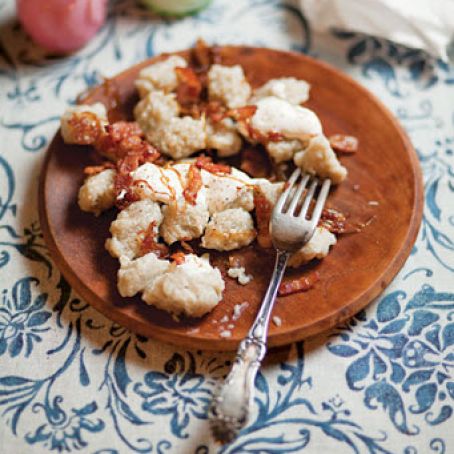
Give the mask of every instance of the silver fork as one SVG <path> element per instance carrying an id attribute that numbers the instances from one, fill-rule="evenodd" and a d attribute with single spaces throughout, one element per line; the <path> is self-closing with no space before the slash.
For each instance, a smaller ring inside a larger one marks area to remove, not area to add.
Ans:
<path id="1" fill-rule="evenodd" d="M 214 438 L 221 443 L 228 443 L 234 439 L 247 422 L 249 414 L 249 410 L 253 397 L 255 378 L 266 353 L 266 342 L 269 322 L 278 289 L 282 279 L 290 254 L 305 245 L 311 239 L 319 220 L 332 182 L 328 179 L 324 180 L 311 215 L 310 219 L 306 219 L 309 208 L 319 183 L 317 179 L 313 179 L 308 175 L 303 175 L 299 184 L 295 186 L 301 174 L 300 169 L 293 172 L 284 191 L 277 202 L 273 210 L 270 223 L 270 229 L 272 240 L 277 252 L 274 270 L 270 283 L 255 320 L 247 336 L 240 344 L 235 361 L 230 372 L 223 383 L 215 391 L 209 411 L 210 426 Z"/>

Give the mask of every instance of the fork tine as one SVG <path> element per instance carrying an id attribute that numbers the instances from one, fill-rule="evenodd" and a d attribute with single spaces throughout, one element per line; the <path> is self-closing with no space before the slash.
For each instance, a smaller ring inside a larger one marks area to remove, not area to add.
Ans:
<path id="1" fill-rule="evenodd" d="M 314 179 L 304 199 L 303 204 L 301 208 L 301 211 L 298 217 L 303 218 L 305 218 L 311 201 L 313 197 L 318 184 L 318 180 Z"/>
<path id="2" fill-rule="evenodd" d="M 330 189 L 331 183 L 330 179 L 323 180 L 324 181 L 317 199 L 316 204 L 313 211 L 311 222 L 315 227 L 318 223 Z"/>
<path id="3" fill-rule="evenodd" d="M 293 195 L 293 197 L 287 212 L 290 214 L 294 213 L 296 209 L 301 196 L 309 180 L 310 176 L 308 175 L 304 175 L 295 192 Z"/>
<path id="4" fill-rule="evenodd" d="M 278 200 L 274 207 L 275 212 L 276 211 L 282 211 L 283 208 L 287 200 L 289 194 L 295 183 L 299 177 L 301 173 L 301 171 L 298 167 L 292 174 L 288 182 L 287 188 L 285 190 L 281 195 Z"/>

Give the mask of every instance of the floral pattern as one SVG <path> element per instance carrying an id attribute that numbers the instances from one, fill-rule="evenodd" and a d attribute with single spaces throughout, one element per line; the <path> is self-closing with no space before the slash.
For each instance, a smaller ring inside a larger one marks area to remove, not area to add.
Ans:
<path id="1" fill-rule="evenodd" d="M 346 33 L 314 37 L 295 0 L 216 0 L 199 14 L 180 20 L 161 20 L 132 0 L 111 0 L 108 21 L 87 48 L 61 59 L 33 45 L 14 18 L 14 0 L 0 0 L 0 84 L 2 95 L 0 129 L 3 142 L 8 144 L 0 153 L 0 426 L 0 436 L 4 452 L 90 452 L 100 454 L 193 452 L 199 454 L 219 452 L 209 435 L 206 409 L 217 381 L 229 370 L 232 355 L 178 349 L 138 336 L 102 317 L 73 292 L 51 260 L 39 227 L 36 203 L 30 203 L 37 190 L 37 176 L 49 141 L 54 135 L 61 112 L 81 91 L 153 54 L 191 46 L 199 35 L 211 42 L 262 45 L 304 52 L 332 60 L 380 96 L 404 125 L 417 150 L 425 180 L 425 211 L 420 233 L 407 264 L 382 297 L 346 324 L 329 333 L 271 353 L 256 382 L 256 396 L 249 424 L 233 444 L 219 448 L 224 453 L 352 452 L 357 453 L 447 453 L 453 450 L 452 428 L 454 403 L 454 205 L 454 143 L 452 98 L 454 81 L 453 67 L 423 54 L 370 36 Z"/>
<path id="2" fill-rule="evenodd" d="M 49 295 L 43 293 L 32 299 L 32 284 L 39 285 L 39 280 L 28 277 L 18 281 L 13 287 L 10 296 L 4 290 L 2 301 L 0 307 L 0 357 L 7 352 L 12 358 L 20 355 L 24 350 L 26 358 L 31 355 L 34 343 L 42 341 L 41 333 L 47 332 L 50 328 L 45 326 L 47 321 L 52 314 L 48 311 L 43 309 Z"/>

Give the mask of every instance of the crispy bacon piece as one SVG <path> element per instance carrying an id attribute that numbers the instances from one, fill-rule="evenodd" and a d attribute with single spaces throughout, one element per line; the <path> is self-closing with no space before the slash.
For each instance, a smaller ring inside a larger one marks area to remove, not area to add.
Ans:
<path id="1" fill-rule="evenodd" d="M 319 273 L 316 271 L 307 276 L 303 276 L 299 278 L 288 281 L 282 282 L 278 290 L 278 296 L 285 296 L 296 293 L 301 292 L 307 291 L 312 288 L 315 284 L 320 278 Z"/>
<path id="2" fill-rule="evenodd" d="M 257 185 L 254 189 L 254 202 L 256 219 L 257 227 L 257 241 L 260 247 L 265 248 L 272 248 L 272 242 L 269 230 L 269 225 L 271 216 L 272 208 L 273 208 L 269 201 L 267 200 L 262 191 Z"/>
<path id="3" fill-rule="evenodd" d="M 318 225 L 325 228 L 331 232 L 339 234 L 340 233 L 344 233 L 346 229 L 346 218 L 344 214 L 334 209 L 330 208 L 325 208 L 322 212 L 320 220 Z"/>
<path id="4" fill-rule="evenodd" d="M 115 181 L 116 205 L 120 210 L 125 208 L 139 199 L 133 192 L 132 189 L 133 177 L 129 174 L 139 166 L 140 158 L 139 154 L 131 154 L 126 156 L 118 161 L 117 162 L 117 171 Z"/>
<path id="5" fill-rule="evenodd" d="M 120 121 L 106 127 L 105 132 L 98 140 L 95 145 L 96 150 L 101 154 L 106 156 L 115 161 L 117 171 L 115 181 L 116 201 L 116 205 L 119 209 L 123 209 L 133 202 L 139 200 L 133 192 L 131 187 L 133 180 L 130 173 L 146 162 L 154 162 L 160 157 L 160 153 L 150 144 L 143 139 L 143 134 L 137 123 Z"/>
<path id="6" fill-rule="evenodd" d="M 155 253 L 159 257 L 168 257 L 169 253 L 169 249 L 166 245 L 156 242 L 156 234 L 154 230 L 156 225 L 156 221 L 152 221 L 149 225 L 146 231 L 142 232 L 141 233 L 143 237 L 140 247 L 139 255 L 142 256 L 146 254 L 151 252 Z"/>
<path id="7" fill-rule="evenodd" d="M 257 106 L 253 105 L 247 105 L 245 106 L 233 109 L 229 109 L 226 113 L 226 115 L 236 120 L 237 121 L 246 121 L 250 119 L 255 113 L 257 109 Z"/>
<path id="8" fill-rule="evenodd" d="M 356 137 L 347 135 L 340 134 L 336 134 L 329 137 L 330 144 L 334 151 L 341 153 L 350 154 L 357 152 L 359 143 L 358 139 Z"/>
<path id="9" fill-rule="evenodd" d="M 105 156 L 114 161 L 121 159 L 132 153 L 140 156 L 143 162 L 151 162 L 157 159 L 160 155 L 154 147 L 143 139 L 143 133 L 139 126 L 136 122 L 131 122 L 119 121 L 105 127 L 105 133 L 101 135 L 95 143 L 95 148 L 100 154 Z"/>
<path id="10" fill-rule="evenodd" d="M 84 174 L 89 176 L 97 174 L 107 169 L 115 169 L 115 164 L 111 163 L 113 162 L 106 161 L 99 165 L 89 166 L 88 166 L 84 168 Z"/>
<path id="11" fill-rule="evenodd" d="M 221 63 L 220 47 L 216 46 L 208 46 L 204 40 L 199 38 L 196 42 L 195 46 L 191 49 L 191 62 L 198 72 L 207 72 L 212 64 L 217 63 Z"/>
<path id="12" fill-rule="evenodd" d="M 206 156 L 199 156 L 195 162 L 195 166 L 200 169 L 203 169 L 211 173 L 217 174 L 218 173 L 231 173 L 231 167 L 227 165 L 213 163 L 210 157 Z"/>
<path id="13" fill-rule="evenodd" d="M 264 150 L 260 150 L 259 148 L 250 146 L 243 150 L 241 156 L 241 160 L 240 169 L 247 173 L 249 175 L 255 178 L 266 178 L 269 174 L 271 169 L 271 165 L 267 154 Z"/>
<path id="14" fill-rule="evenodd" d="M 183 195 L 186 201 L 192 205 L 196 204 L 197 195 L 199 191 L 203 185 L 202 178 L 200 170 L 196 165 L 192 164 L 189 168 L 188 172 L 187 181 L 187 185 L 183 192 Z"/>
<path id="15" fill-rule="evenodd" d="M 180 265 L 184 263 L 185 261 L 185 254 L 182 252 L 176 252 L 170 256 L 170 259 L 178 265 Z"/>
<path id="16" fill-rule="evenodd" d="M 200 102 L 200 97 L 202 90 L 202 83 L 198 76 L 192 68 L 177 67 L 175 70 L 179 81 L 179 84 L 177 88 L 177 95 L 176 93 L 177 100 L 180 105 L 189 105 Z"/>
<path id="17" fill-rule="evenodd" d="M 219 102 L 215 101 L 211 101 L 209 102 L 203 106 L 202 110 L 205 114 L 206 117 L 210 119 L 213 123 L 216 123 L 222 121 L 226 116 L 226 110 L 224 106 Z"/>
<path id="18" fill-rule="evenodd" d="M 75 143 L 82 145 L 90 145 L 96 142 L 103 132 L 103 126 L 98 117 L 93 112 L 83 112 L 72 115 L 67 124 L 72 128 Z"/>

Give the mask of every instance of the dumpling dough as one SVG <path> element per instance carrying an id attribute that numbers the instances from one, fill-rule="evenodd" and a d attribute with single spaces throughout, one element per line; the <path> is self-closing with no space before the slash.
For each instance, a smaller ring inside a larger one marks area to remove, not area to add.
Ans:
<path id="1" fill-rule="evenodd" d="M 207 186 L 207 201 L 210 214 L 217 212 L 223 211 L 230 208 L 241 208 L 251 212 L 254 208 L 252 179 L 245 173 L 232 167 L 230 174 L 222 175 L 213 175 Z"/>
<path id="2" fill-rule="evenodd" d="M 69 144 L 90 145 L 94 143 L 104 126 L 108 124 L 106 108 L 102 103 L 96 103 L 91 105 L 78 105 L 67 108 L 60 120 L 62 137 L 65 143 Z M 78 127 L 79 124 L 84 127 Z"/>
<path id="3" fill-rule="evenodd" d="M 163 212 L 164 218 L 160 230 L 161 235 L 168 245 L 180 240 L 188 241 L 195 238 L 199 238 L 203 233 L 209 219 L 209 214 L 206 203 L 205 196 L 205 188 L 199 190 L 195 206 L 190 204 L 182 197 L 176 201 L 164 207 Z"/>
<path id="4" fill-rule="evenodd" d="M 253 103 L 265 97 L 273 96 L 284 100 L 292 104 L 298 105 L 308 100 L 309 98 L 310 84 L 303 80 L 299 80 L 292 77 L 280 78 L 270 80 L 254 91 L 251 103 Z"/>
<path id="5" fill-rule="evenodd" d="M 322 227 L 317 227 L 310 241 L 298 251 L 291 255 L 288 262 L 289 266 L 296 268 L 310 261 L 315 258 L 322 259 L 328 255 L 330 247 L 336 244 L 337 241 L 335 235 L 328 230 Z"/>
<path id="6" fill-rule="evenodd" d="M 112 207 L 115 202 L 115 179 L 116 171 L 112 169 L 107 169 L 99 173 L 88 177 L 80 188 L 78 198 L 78 204 L 82 211 L 91 212 L 97 216 L 102 212 Z"/>
<path id="7" fill-rule="evenodd" d="M 273 207 L 279 198 L 284 188 L 285 182 L 279 182 L 273 183 L 266 179 L 262 178 L 257 178 L 252 180 L 252 183 L 256 186 L 258 186 L 264 196 Z"/>
<path id="8" fill-rule="evenodd" d="M 170 265 L 169 261 L 160 259 L 153 253 L 149 253 L 135 260 L 131 260 L 124 256 L 119 258 L 121 266 L 117 274 L 118 280 L 117 284 L 119 292 L 122 297 L 132 297 L 137 293 L 142 291 L 158 276 L 168 271 Z"/>
<path id="9" fill-rule="evenodd" d="M 170 119 L 178 116 L 180 108 L 176 100 L 175 94 L 167 94 L 161 91 L 154 91 L 150 92 L 138 102 L 134 109 L 134 116 L 144 134 L 169 121 Z"/>
<path id="10" fill-rule="evenodd" d="M 213 214 L 213 215 L 206 227 L 205 234 L 202 239 L 201 245 L 206 248 L 222 251 L 227 251 L 247 246 L 256 238 L 256 233 L 252 217 L 248 212 L 241 208 L 233 208 Z"/>
<path id="11" fill-rule="evenodd" d="M 266 144 L 266 149 L 269 155 L 274 161 L 275 163 L 279 163 L 292 160 L 296 152 L 301 151 L 307 144 L 307 140 L 304 146 L 300 140 L 293 139 L 295 140 L 283 140 L 275 142 L 271 141 Z"/>
<path id="12" fill-rule="evenodd" d="M 192 317 L 200 317 L 209 312 L 221 301 L 223 292 L 225 285 L 219 269 L 212 267 L 207 259 L 199 257 L 193 254 L 185 255 L 185 262 L 177 266 L 175 262 L 171 264 L 169 270 L 152 281 L 152 282 L 145 290 L 142 297 L 147 304 L 151 304 L 159 308 L 178 315 L 183 314 Z"/>
<path id="13" fill-rule="evenodd" d="M 296 166 L 300 167 L 302 171 L 317 175 L 323 178 L 330 178 L 334 184 L 339 184 L 347 177 L 347 169 L 340 164 L 326 137 L 321 135 L 311 139 L 307 148 L 297 153 L 294 158 L 294 162 Z"/>
<path id="14" fill-rule="evenodd" d="M 304 141 L 314 135 L 318 135 L 322 133 L 322 126 L 316 114 L 312 111 L 304 107 L 293 105 L 286 101 L 276 97 L 267 97 L 260 100 L 256 103 L 257 109 L 250 121 L 251 126 L 256 130 L 265 136 L 270 133 L 277 133 L 282 135 L 286 139 L 297 139 Z"/>
<path id="15" fill-rule="evenodd" d="M 147 140 L 156 147 L 162 153 L 171 157 L 176 160 L 187 157 L 200 150 L 206 148 L 206 133 L 203 119 L 194 119 L 188 116 L 172 118 L 167 122 L 156 128 L 149 129 L 146 133 Z"/>
<path id="16" fill-rule="evenodd" d="M 161 209 L 158 204 L 149 200 L 144 200 L 133 203 L 119 213 L 116 220 L 111 224 L 110 231 L 113 237 L 106 240 L 105 247 L 113 257 L 124 257 L 132 259 L 139 255 L 141 243 L 143 238 L 141 234 L 146 232 L 152 222 L 156 223 L 153 230 L 157 235 L 162 219 Z"/>
<path id="17" fill-rule="evenodd" d="M 216 149 L 219 157 L 228 157 L 236 154 L 241 150 L 242 141 L 235 124 L 231 118 L 225 118 L 217 123 L 207 122 L 206 128 L 207 138 L 206 147 Z"/>
<path id="18" fill-rule="evenodd" d="M 251 93 L 251 88 L 244 74 L 243 69 L 240 65 L 226 66 L 215 64 L 210 67 L 208 74 L 208 89 L 209 99 L 215 101 L 219 101 L 229 108 L 236 108 L 246 105 Z"/>
<path id="19" fill-rule="evenodd" d="M 138 78 L 135 82 L 135 85 L 139 93 L 140 97 L 144 97 L 151 91 L 161 90 L 168 93 L 176 89 L 178 85 L 178 79 L 175 70 L 178 67 L 186 67 L 187 63 L 185 59 L 179 56 L 170 56 L 165 59 L 148 66 L 141 70 Z"/>

